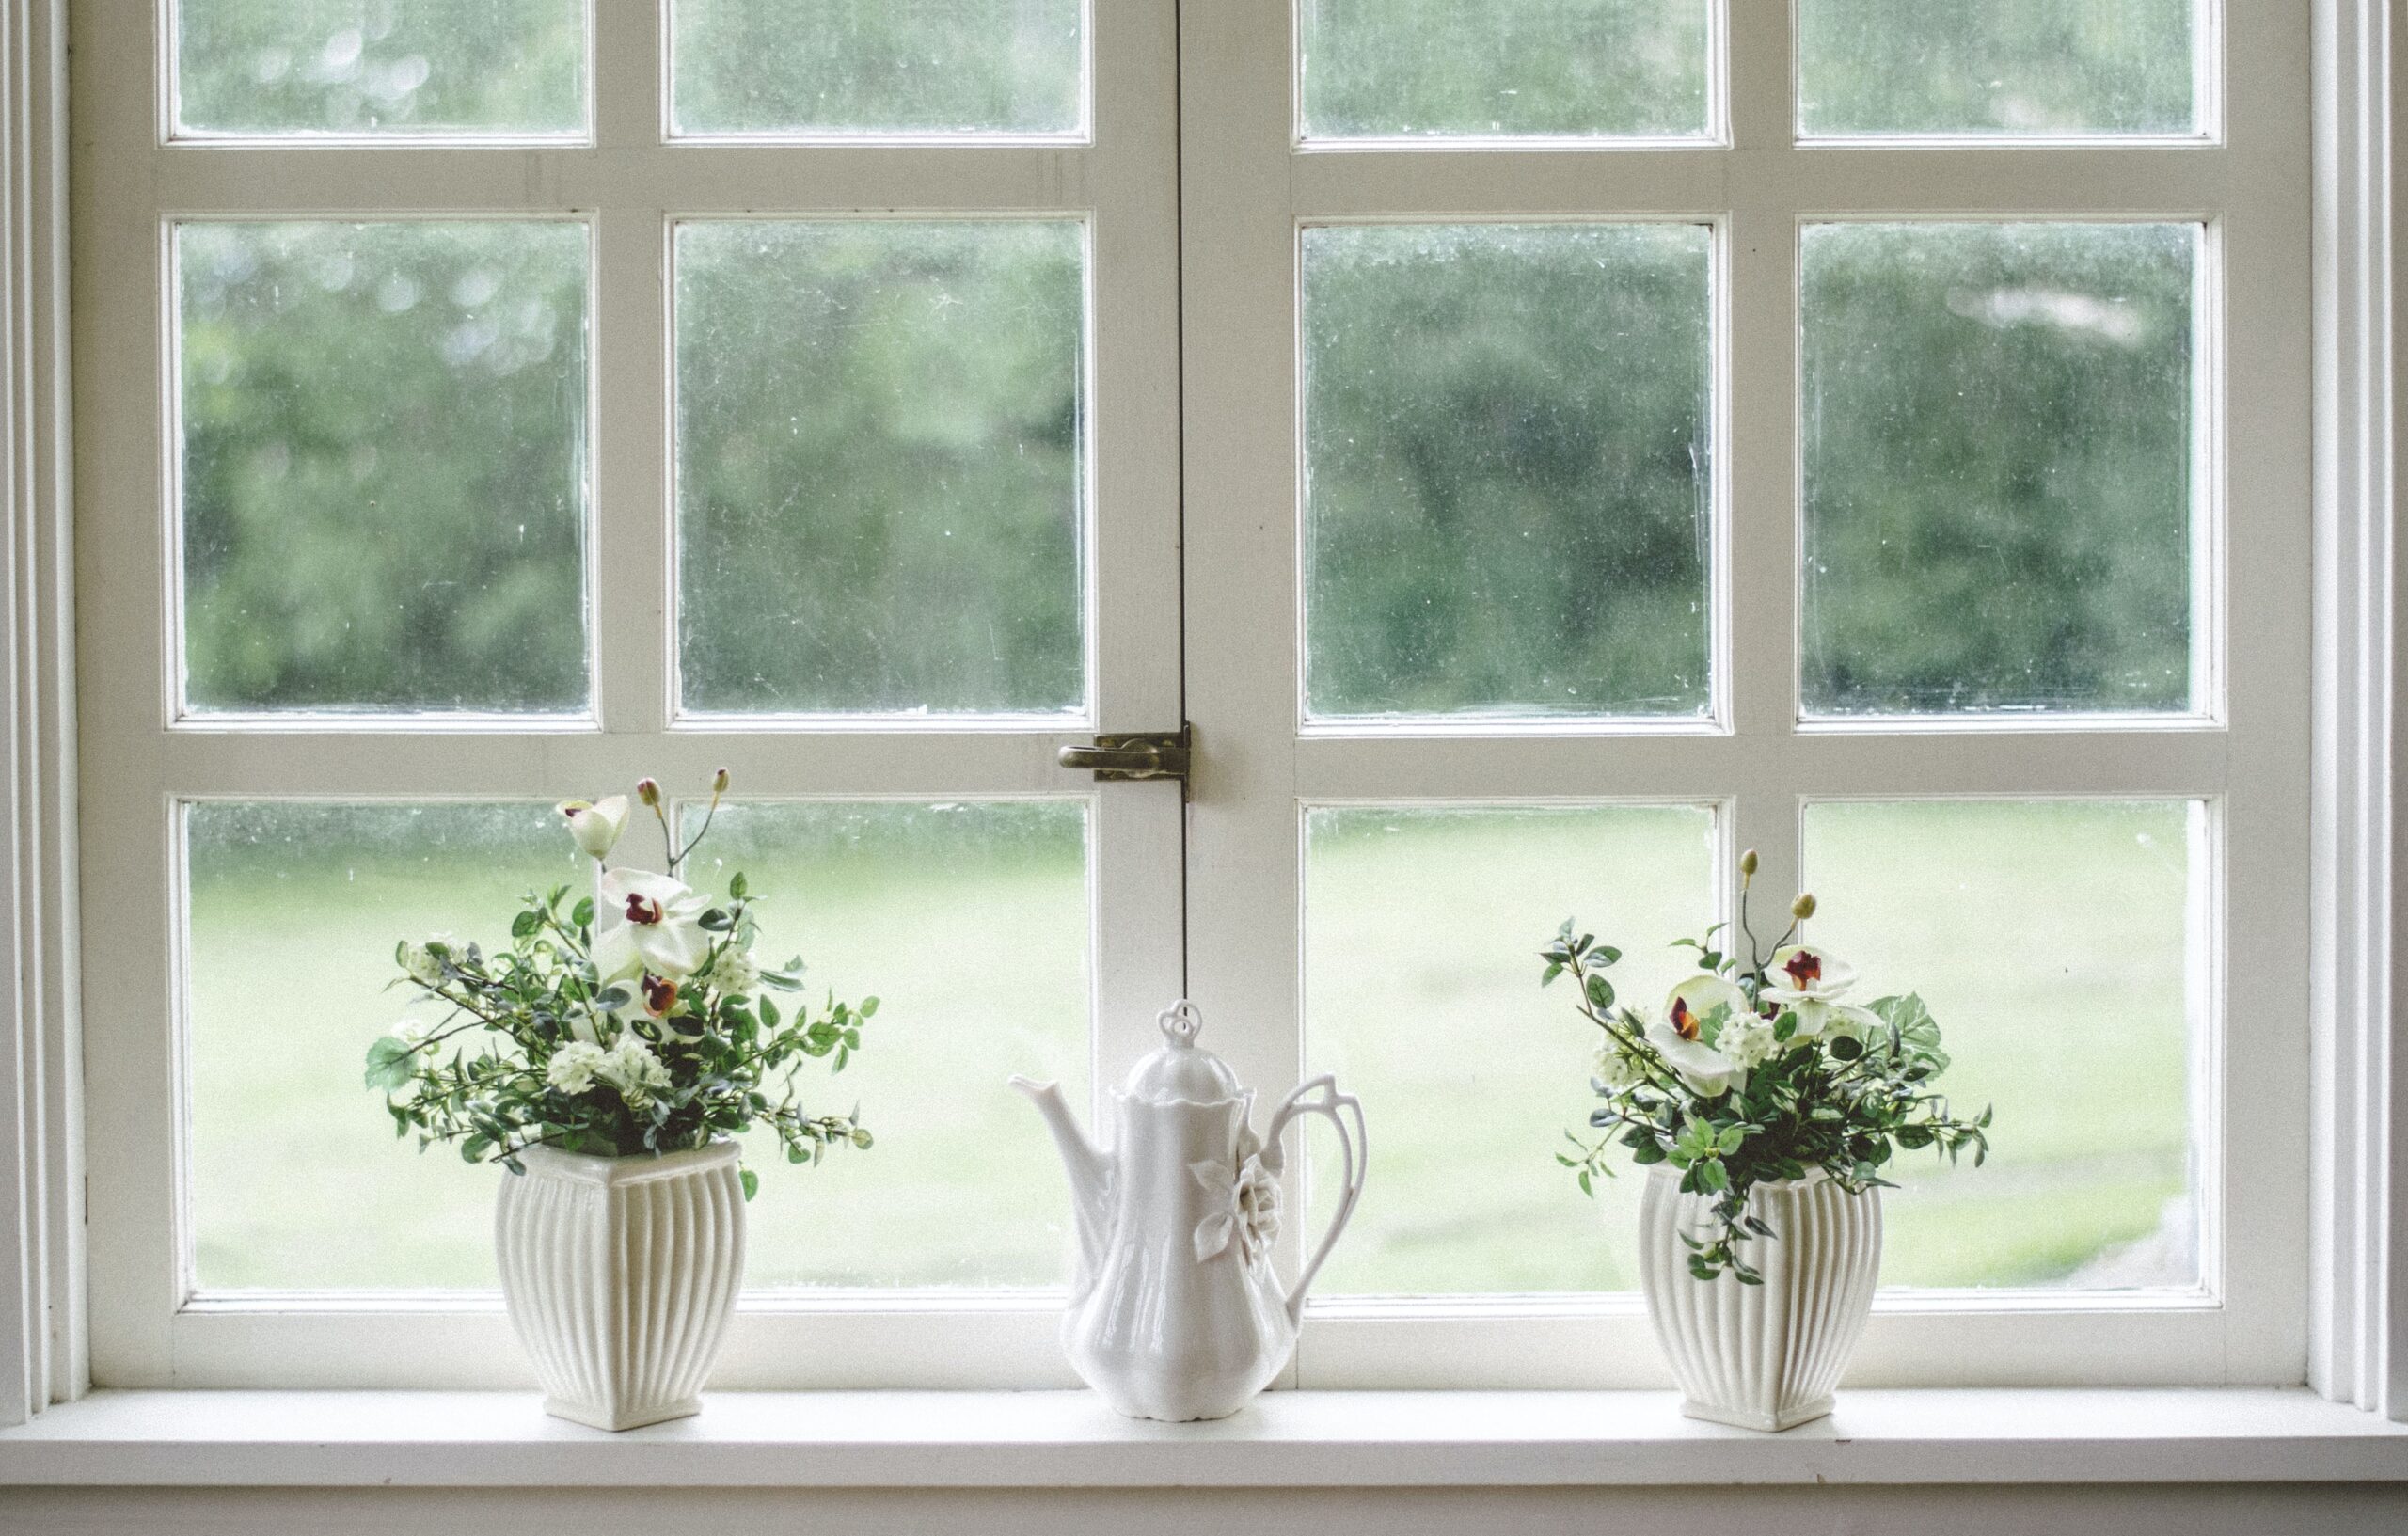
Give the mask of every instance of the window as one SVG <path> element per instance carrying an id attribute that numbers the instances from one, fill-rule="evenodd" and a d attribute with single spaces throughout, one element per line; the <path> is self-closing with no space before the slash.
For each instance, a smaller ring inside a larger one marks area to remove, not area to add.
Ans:
<path id="1" fill-rule="evenodd" d="M 2225 70 L 2225 59 L 2299 55 L 2303 20 L 2205 0 L 2002 0 L 1944 35 L 1909 0 L 987 2 L 895 8 L 792 1 L 170 0 L 86 10 L 80 57 L 160 63 L 79 75 L 82 705 L 88 1039 L 95 1377 L 107 1385 L 487 1385 L 515 1379 L 489 1275 L 491 1174 L 394 1146 L 356 1074 L 396 937 L 459 926 L 570 867 L 547 805 L 655 773 L 676 793 L 729 766 L 738 791 L 710 850 L 780 898 L 772 926 L 837 990 L 881 994 L 877 1039 L 826 1093 L 861 1102 L 880 1146 L 808 1174 L 765 1168 L 731 1385 L 1051 1384 L 1064 1202 L 1052 1152 L 1006 1075 L 1117 1082 L 1182 990 L 1243 1080 L 1267 1093 L 1328 1069 L 1367 1101 L 1378 1168 L 1310 1308 L 1294 1379 L 1307 1386 L 1641 1385 L 1652 1368 L 1625 1257 L 1632 1180 L 1589 1206 L 1549 1155 L 1584 1115 L 1585 1041 L 1527 958 L 1568 912 L 1619 938 L 1639 996 L 1677 978 L 1669 940 L 1730 915 L 1735 849 L 1822 895 L 1817 930 L 1882 990 L 1922 990 L 1956 1044 L 1958 1094 L 1997 1101 L 1999 1158 L 1893 1197 L 1886 1292 L 1861 1371 L 1895 1382 L 2289 1382 L 2300 1375 L 2305 1135 L 2235 1106 L 2305 1100 L 2307 628 L 2305 71 Z M 1094 784 L 1055 765 L 1062 745 L 1185 721 L 1197 732 L 1194 786 Z"/>

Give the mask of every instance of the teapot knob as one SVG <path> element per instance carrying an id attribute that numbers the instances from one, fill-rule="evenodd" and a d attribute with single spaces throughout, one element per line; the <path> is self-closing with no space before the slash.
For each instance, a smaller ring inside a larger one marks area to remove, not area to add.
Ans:
<path id="1" fill-rule="evenodd" d="M 1158 1026 L 1168 1040 L 1179 1046 L 1193 1046 L 1203 1025 L 1200 1010 L 1192 1001 L 1182 999 L 1175 1005 L 1161 1011 L 1156 1018 Z"/>

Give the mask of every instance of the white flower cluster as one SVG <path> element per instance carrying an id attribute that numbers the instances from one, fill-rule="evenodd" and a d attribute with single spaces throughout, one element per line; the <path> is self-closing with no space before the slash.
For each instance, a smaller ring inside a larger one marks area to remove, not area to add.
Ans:
<path id="1" fill-rule="evenodd" d="M 442 946 L 447 953 L 456 952 L 458 942 L 447 933 L 437 933 L 424 942 L 405 944 L 400 958 L 403 970 L 419 985 L 431 989 L 436 987 L 443 979 L 442 961 L 434 951 L 435 946 Z"/>
<path id="2" fill-rule="evenodd" d="M 738 952 L 731 947 L 721 952 L 696 979 L 708 988 L 733 998 L 750 997 L 760 989 L 763 970 L 750 952 Z"/>
<path id="3" fill-rule="evenodd" d="M 1592 1069 L 1597 1084 L 1606 1091 L 1618 1091 L 1634 1085 L 1641 1080 L 1642 1074 L 1637 1063 L 1617 1046 L 1610 1043 L 1597 1050 Z"/>
<path id="4" fill-rule="evenodd" d="M 547 1069 L 547 1083 L 559 1091 L 573 1096 L 589 1092 L 597 1080 L 616 1090 L 630 1106 L 644 1101 L 653 1090 L 670 1086 L 670 1074 L 642 1037 L 626 1031 L 609 1051 L 587 1041 L 571 1041 L 553 1054 Z"/>

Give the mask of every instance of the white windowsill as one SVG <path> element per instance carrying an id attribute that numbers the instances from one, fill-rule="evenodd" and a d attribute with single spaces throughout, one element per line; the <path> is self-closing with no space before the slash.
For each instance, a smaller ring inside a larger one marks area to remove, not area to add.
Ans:
<path id="1" fill-rule="evenodd" d="M 613 1435 L 543 1417 L 531 1393 L 101 1391 L 0 1434 L 0 1484 L 206 1486 L 1251 1487 L 2408 1481 L 2408 1428 L 2292 1388 L 2194 1390 L 1878 1390 L 1844 1393 L 1834 1417 L 1773 1436 L 1684 1420 L 1671 1393 L 1275 1393 L 1221 1423 L 1178 1426 L 1121 1420 L 1088 1393 L 717 1393 L 699 1417 Z"/>

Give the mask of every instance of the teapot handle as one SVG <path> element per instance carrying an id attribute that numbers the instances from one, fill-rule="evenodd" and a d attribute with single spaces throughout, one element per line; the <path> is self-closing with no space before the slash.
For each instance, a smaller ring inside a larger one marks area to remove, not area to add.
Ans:
<path id="1" fill-rule="evenodd" d="M 1357 1098 L 1337 1091 L 1333 1075 L 1324 1074 L 1304 1083 L 1284 1101 L 1270 1121 L 1264 1139 L 1266 1146 L 1276 1148 L 1289 1122 L 1305 1114 L 1324 1116 L 1338 1131 L 1344 1158 L 1344 1184 L 1341 1198 L 1327 1229 L 1285 1301 L 1291 1322 L 1299 1322 L 1307 1291 L 1350 1219 L 1361 1195 L 1368 1160 L 1368 1142 L 1361 1105 Z"/>

